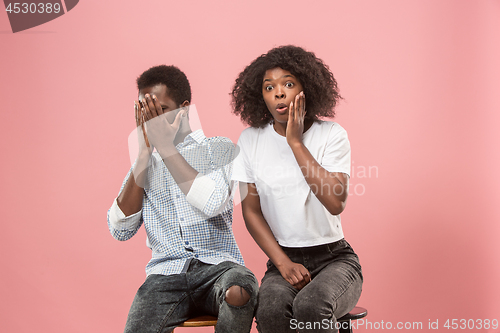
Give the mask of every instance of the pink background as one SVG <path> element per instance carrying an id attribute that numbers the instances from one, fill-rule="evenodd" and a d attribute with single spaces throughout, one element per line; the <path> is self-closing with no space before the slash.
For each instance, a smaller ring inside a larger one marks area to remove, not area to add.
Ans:
<path id="1" fill-rule="evenodd" d="M 5 11 L 0 12 L 1 177 L 0 194 L 2 209 L 0 311 L 1 332 L 122 332 L 131 301 L 145 277 L 144 268 L 150 256 L 143 231 L 126 243 L 115 241 L 107 231 L 106 214 L 130 165 L 126 138 L 134 127 L 132 103 L 136 97 L 135 78 L 148 67 L 162 63 L 178 65 L 189 77 L 203 128 L 208 136 L 221 135 L 236 141 L 244 126 L 230 112 L 229 92 L 238 73 L 253 59 L 276 45 L 297 44 L 317 53 L 332 69 L 345 100 L 339 105 L 337 121 L 347 129 L 351 140 L 353 165 L 352 192 L 342 219 L 346 237 L 360 256 L 365 278 L 364 290 L 359 304 L 369 309 L 367 320 L 373 323 L 422 322 L 426 332 L 429 321 L 439 320 L 439 332 L 447 319 L 500 319 L 500 241 L 500 179 L 499 175 L 500 111 L 500 1 L 417 0 L 311 1 L 309 6 L 302 1 L 93 1 L 81 1 L 72 11 L 55 20 L 24 32 L 12 34 Z M 245 231 L 239 206 L 235 207 L 234 230 L 247 264 L 259 278 L 263 277 L 265 257 Z M 182 332 L 212 332 L 209 328 L 178 330 Z"/>

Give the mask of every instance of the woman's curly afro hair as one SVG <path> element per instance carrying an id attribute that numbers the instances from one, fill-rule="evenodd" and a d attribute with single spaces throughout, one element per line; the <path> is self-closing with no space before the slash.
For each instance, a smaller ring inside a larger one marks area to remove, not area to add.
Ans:
<path id="1" fill-rule="evenodd" d="M 339 93 L 336 80 L 326 64 L 312 53 L 294 45 L 287 45 L 274 48 L 256 59 L 239 74 L 232 91 L 232 99 L 233 113 L 240 116 L 241 120 L 252 127 L 263 127 L 274 120 L 267 108 L 263 98 L 262 91 L 263 78 L 266 71 L 277 67 L 288 71 L 298 79 L 302 86 L 306 97 L 306 108 L 307 112 L 305 118 L 316 121 L 321 117 L 335 117 L 335 105 L 342 98 Z"/>

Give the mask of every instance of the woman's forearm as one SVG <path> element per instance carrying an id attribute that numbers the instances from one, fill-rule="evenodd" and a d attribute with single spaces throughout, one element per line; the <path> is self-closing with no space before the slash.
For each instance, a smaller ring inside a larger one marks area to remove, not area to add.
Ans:
<path id="1" fill-rule="evenodd" d="M 277 267 L 288 260 L 290 261 L 287 255 L 283 251 L 276 240 L 267 222 L 263 216 L 260 206 L 260 201 L 254 184 L 240 183 L 240 192 L 243 198 L 242 205 L 242 210 L 243 216 L 247 229 L 257 244 Z"/>
<path id="2" fill-rule="evenodd" d="M 284 279 L 297 289 L 302 289 L 305 285 L 311 281 L 311 276 L 309 272 L 303 265 L 292 262 L 277 242 L 269 226 L 262 213 L 260 205 L 260 199 L 256 189 L 255 184 L 240 183 L 240 192 L 243 198 L 242 205 L 242 210 L 245 223 L 249 232 L 259 246 L 266 254 L 277 268 Z"/>
<path id="3" fill-rule="evenodd" d="M 348 194 L 348 177 L 345 173 L 330 172 L 325 169 L 318 163 L 305 146 L 301 143 L 290 146 L 305 179 L 312 191 L 319 200 L 331 214 L 336 215 L 340 214 L 345 209 L 345 204 Z"/>
<path id="4" fill-rule="evenodd" d="M 262 215 L 248 210 L 243 210 L 243 215 L 247 229 L 257 244 L 274 264 L 278 268 L 290 260 L 281 248 L 275 238 L 270 228 Z"/>

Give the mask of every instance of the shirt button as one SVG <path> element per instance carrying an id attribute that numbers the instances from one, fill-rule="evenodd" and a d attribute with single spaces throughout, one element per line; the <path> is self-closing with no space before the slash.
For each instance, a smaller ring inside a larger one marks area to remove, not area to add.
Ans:
<path id="1" fill-rule="evenodd" d="M 200 256 L 197 254 L 195 254 L 195 257 L 198 258 Z"/>
<path id="2" fill-rule="evenodd" d="M 184 221 L 184 218 L 181 217 L 180 220 L 183 221 Z"/>
<path id="3" fill-rule="evenodd" d="M 189 245 L 189 242 L 187 241 L 184 243 L 187 245 Z"/>

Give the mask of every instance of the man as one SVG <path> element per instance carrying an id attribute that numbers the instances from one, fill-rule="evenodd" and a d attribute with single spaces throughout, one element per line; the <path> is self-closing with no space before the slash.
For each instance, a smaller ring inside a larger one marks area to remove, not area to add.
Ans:
<path id="1" fill-rule="evenodd" d="M 139 100 L 134 102 L 139 146 L 138 158 L 125 179 L 119 194 L 108 213 L 108 225 L 113 238 L 124 241 L 135 235 L 141 224 L 145 225 L 148 246 L 152 249 L 152 258 L 146 266 L 147 279 L 136 294 L 128 316 L 125 332 L 169 332 L 191 316 L 204 313 L 218 316 L 216 332 L 250 332 L 258 287 L 258 283 L 252 272 L 243 266 L 243 260 L 232 233 L 232 201 L 230 184 L 232 161 L 236 154 L 235 147 L 229 139 L 220 137 L 206 138 L 201 130 L 191 131 L 188 114 L 191 100 L 190 86 L 185 74 L 175 67 L 162 65 L 150 68 L 138 78 Z"/>

